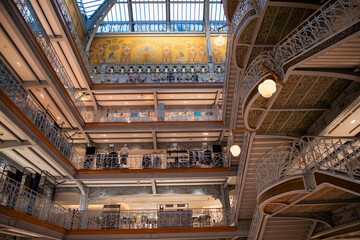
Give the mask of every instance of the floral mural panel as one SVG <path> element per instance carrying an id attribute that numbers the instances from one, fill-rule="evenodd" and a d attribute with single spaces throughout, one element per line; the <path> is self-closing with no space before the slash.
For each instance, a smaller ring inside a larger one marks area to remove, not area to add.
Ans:
<path id="1" fill-rule="evenodd" d="M 84 41 L 85 33 L 81 23 L 82 19 L 79 16 L 77 11 L 76 8 L 75 4 L 78 4 L 73 0 L 66 0 L 66 4 L 71 17 L 73 23 L 76 29 L 80 39 L 82 42 Z"/>
<path id="2" fill-rule="evenodd" d="M 120 37 L 98 37 L 93 40 L 89 53 L 89 59 L 91 63 L 99 64 L 103 62 L 110 63 L 120 62 L 121 64 L 148 63 L 175 63 L 187 63 L 185 62 L 193 63 L 198 62 L 203 63 L 207 62 L 205 42 L 205 37 Z M 221 62 L 225 60 L 226 46 L 212 48 L 213 54 L 214 62 Z"/>

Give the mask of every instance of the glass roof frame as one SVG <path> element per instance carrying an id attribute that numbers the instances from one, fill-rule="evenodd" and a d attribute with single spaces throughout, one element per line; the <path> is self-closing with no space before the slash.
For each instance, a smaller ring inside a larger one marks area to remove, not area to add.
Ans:
<path id="1" fill-rule="evenodd" d="M 120 33 L 137 32 L 143 33 L 144 32 L 205 32 L 205 28 L 209 28 L 211 32 L 217 32 L 217 28 L 227 24 L 221 0 L 117 0 L 115 4 L 107 14 L 96 33 L 112 33 L 116 32 Z M 78 0 L 79 7 L 83 14 L 85 19 L 89 18 L 105 0 Z M 220 30 L 222 32 L 227 32 L 227 27 Z"/>

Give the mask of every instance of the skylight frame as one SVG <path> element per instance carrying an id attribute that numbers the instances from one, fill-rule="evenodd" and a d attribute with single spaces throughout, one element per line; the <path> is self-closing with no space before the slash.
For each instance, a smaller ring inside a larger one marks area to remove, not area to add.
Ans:
<path id="1" fill-rule="evenodd" d="M 227 24 L 222 5 L 221 0 L 135 0 L 118 0 L 105 17 L 98 30 L 97 33 L 130 32 L 204 32 L 208 26 L 211 32 L 217 31 L 217 28 Z M 84 7 L 87 18 L 91 17 L 90 13 L 94 13 L 104 0 L 78 0 L 80 8 Z M 205 20 L 206 10 L 209 12 L 209 20 L 207 25 Z M 222 28 L 220 32 L 226 32 L 228 28 Z"/>

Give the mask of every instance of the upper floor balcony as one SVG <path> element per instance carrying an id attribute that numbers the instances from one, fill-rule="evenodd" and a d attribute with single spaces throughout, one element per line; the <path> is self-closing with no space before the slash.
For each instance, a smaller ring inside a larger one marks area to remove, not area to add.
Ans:
<path id="1" fill-rule="evenodd" d="M 172 228 L 182 228 L 181 232 L 188 232 L 235 231 L 237 227 L 229 227 L 233 225 L 234 221 L 231 209 L 223 208 L 189 208 L 189 204 L 167 205 L 159 205 L 159 209 L 132 209 L 128 210 L 120 209 L 120 205 L 104 205 L 104 210 L 93 210 L 89 209 L 85 210 L 74 209 L 72 210 L 60 205 L 10 177 L 4 174 L 0 177 L 0 206 L 3 215 L 34 224 L 39 224 L 43 227 L 68 234 L 88 234 L 88 232 L 83 230 L 92 230 L 94 234 L 104 233 L 104 230 L 113 229 L 105 233 L 110 234 L 127 234 L 160 233 L 156 229 L 161 229 L 165 232 L 170 228 L 170 233 Z M 149 232 L 141 231 L 148 228 Z"/>
<path id="2" fill-rule="evenodd" d="M 343 179 L 359 182 L 360 178 L 360 163 L 359 159 L 360 151 L 360 139 L 348 137 L 339 138 L 333 137 L 304 137 L 297 141 L 283 144 L 273 149 L 260 158 L 256 166 L 256 179 L 258 195 L 262 194 L 267 190 L 285 181 L 304 177 L 304 182 L 310 190 L 315 187 L 314 182 L 309 182 L 308 176 L 318 172 L 328 174 Z"/>
<path id="3" fill-rule="evenodd" d="M 171 63 L 163 64 L 165 63 L 155 64 L 156 63 L 149 64 L 143 63 L 145 64 L 122 64 L 118 63 L 105 63 L 97 64 L 91 63 L 91 70 L 92 68 L 91 78 L 93 83 L 224 83 L 224 76 L 225 62 L 216 64 L 212 63 L 206 63 L 202 64 L 198 62 L 192 63 L 187 62 L 186 64 L 179 63 L 175 64 Z"/>

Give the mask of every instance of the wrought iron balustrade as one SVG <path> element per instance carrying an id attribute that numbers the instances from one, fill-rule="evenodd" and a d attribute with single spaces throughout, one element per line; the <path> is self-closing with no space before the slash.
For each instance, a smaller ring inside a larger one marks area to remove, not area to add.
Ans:
<path id="1" fill-rule="evenodd" d="M 86 108 L 84 104 L 80 98 L 81 96 L 76 90 L 73 84 L 64 67 L 51 43 L 51 42 L 36 13 L 32 5 L 30 0 L 14 0 L 15 3 L 21 14 L 24 18 L 43 51 L 65 88 L 81 115 L 86 116 Z"/>
<path id="2" fill-rule="evenodd" d="M 266 2 L 266 0 L 241 0 L 240 2 L 239 0 L 235 11 L 231 21 L 231 34 L 235 37 L 241 29 L 241 26 L 239 29 L 238 25 L 242 22 L 244 18 L 247 14 L 249 11 L 254 10 L 258 12 L 261 12 L 261 10 L 264 6 Z"/>
<path id="3" fill-rule="evenodd" d="M 72 213 L 65 208 L 57 204 L 52 201 L 29 188 L 11 178 L 10 178 L 5 175 L 1 175 L 0 182 L 0 204 L 45 221 L 56 225 L 69 230 L 72 217 Z"/>
<path id="4" fill-rule="evenodd" d="M 224 167 L 228 165 L 227 155 L 223 153 L 212 153 L 211 155 L 207 155 L 203 153 L 193 153 L 174 155 L 159 154 L 139 155 L 132 155 L 124 156 L 117 154 L 98 153 L 96 156 L 88 156 L 84 159 L 83 164 L 80 168 L 85 169 L 157 169 L 180 168 L 203 168 Z"/>
<path id="5" fill-rule="evenodd" d="M 250 136 L 249 132 L 245 132 L 244 135 L 243 140 L 243 144 L 239 162 L 240 164 L 238 168 L 235 187 L 234 196 L 231 206 L 231 219 L 235 222 L 237 222 L 237 213 L 239 209 L 240 205 L 239 201 L 240 199 L 240 194 L 242 182 L 243 181 L 244 171 L 246 164 L 247 154 L 247 150 L 249 146 Z"/>
<path id="6" fill-rule="evenodd" d="M 144 229 L 178 227 L 205 227 L 228 226 L 233 222 L 228 221 L 229 217 L 229 211 L 222 208 L 213 208 L 191 209 L 186 208 L 179 210 L 152 209 L 148 210 L 130 210 L 110 211 L 94 210 L 80 211 L 75 214 L 72 223 L 72 230 L 81 229 Z"/>
<path id="7" fill-rule="evenodd" d="M 84 50 L 83 46 L 83 42 L 81 40 L 79 36 L 76 28 L 72 21 L 71 15 L 67 7 L 65 0 L 56 0 L 58 4 L 66 22 L 70 30 L 78 49 L 80 53 L 82 59 L 86 67 L 88 72 L 91 73 L 91 67 L 88 60 L 89 54 L 88 52 Z"/>
<path id="8" fill-rule="evenodd" d="M 83 211 L 75 210 L 71 211 L 38 194 L 38 193 L 9 177 L 2 175 L 0 179 L 0 204 L 45 221 L 69 230 L 73 229 L 128 229 L 182 227 L 205 227 L 228 226 L 234 223 L 229 219 L 229 210 L 222 208 L 210 208 L 192 209 L 186 208 L 179 210 L 156 209 L 144 210 L 121 210 L 117 211 L 93 210 L 87 210 Z"/>
<path id="9" fill-rule="evenodd" d="M 139 122 L 174 121 L 218 121 L 222 120 L 222 109 L 199 109 L 195 110 L 155 110 L 133 111 L 118 111 L 114 110 L 102 111 L 88 111 L 87 118 L 86 116 L 84 120 L 87 122 Z"/>
<path id="10" fill-rule="evenodd" d="M 263 215 L 260 210 L 258 206 L 256 206 L 252 220 L 252 221 L 249 232 L 247 240 L 256 240 L 261 226 L 262 215 Z"/>
<path id="11" fill-rule="evenodd" d="M 71 145 L 55 123 L 48 118 L 46 113 L 41 109 L 37 103 L 20 84 L 6 67 L 2 61 L 0 61 L 0 88 L 15 104 L 25 115 L 54 145 L 72 164 L 76 167 L 80 158 L 79 154 L 73 149 Z"/>
<path id="12" fill-rule="evenodd" d="M 325 40 L 339 33 L 349 27 L 359 22 L 360 16 L 360 2 L 356 0 L 332 0 L 323 6 L 306 20 L 302 25 L 294 30 L 289 34 L 274 47 L 273 50 L 265 52 L 255 58 L 246 71 L 242 84 L 241 100 L 243 104 L 246 98 L 257 84 L 261 80 L 269 73 L 261 68 L 261 62 L 274 71 L 282 78 L 285 74 L 283 67 L 284 65 Z"/>
<path id="13" fill-rule="evenodd" d="M 276 147 L 262 157 L 257 164 L 255 174 L 258 194 L 267 188 L 284 180 L 296 176 L 300 176 L 311 173 L 315 171 L 319 171 L 329 173 L 344 178 L 348 178 L 353 180 L 360 181 L 360 138 L 343 138 L 321 137 L 305 137 L 296 142 L 293 142 Z"/>
<path id="14" fill-rule="evenodd" d="M 90 64 L 93 71 L 92 81 L 95 83 L 157 83 L 170 82 L 174 83 L 179 82 L 224 82 L 224 73 L 225 63 L 215 64 L 200 64 L 199 62 L 192 64 L 187 63 L 185 64 L 172 64 L 174 63 L 166 64 L 154 64 L 156 63 L 148 64 L 128 64 L 122 65 L 118 62 L 113 64 L 106 63 L 98 64 Z"/>

